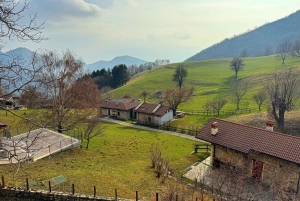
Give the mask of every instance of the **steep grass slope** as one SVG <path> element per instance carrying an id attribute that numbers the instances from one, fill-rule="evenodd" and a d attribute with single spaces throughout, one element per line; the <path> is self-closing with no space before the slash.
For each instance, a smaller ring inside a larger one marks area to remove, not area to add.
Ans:
<path id="1" fill-rule="evenodd" d="M 233 79 L 234 72 L 230 70 L 229 64 L 232 58 L 226 58 L 224 59 L 220 59 L 191 62 L 186 62 L 180 63 L 187 68 L 188 74 L 186 84 L 195 86 L 196 94 L 189 102 L 181 104 L 178 108 L 193 110 L 201 110 L 206 101 L 215 98 L 220 97 L 228 99 L 229 103 L 223 108 L 227 110 L 235 110 L 235 105 L 230 101 L 231 97 L 228 91 L 229 84 Z M 252 96 L 258 89 L 262 87 L 262 84 L 271 78 L 270 74 L 276 71 L 283 70 L 290 67 L 300 67 L 300 58 L 295 58 L 286 60 L 286 64 L 282 65 L 280 60 L 275 59 L 274 55 L 265 57 L 245 58 L 244 61 L 245 65 L 244 70 L 238 73 L 238 79 L 248 79 L 251 83 L 253 85 L 251 90 L 246 94 L 245 99 L 241 104 L 241 108 L 245 107 L 249 107 L 256 109 L 257 107 L 254 101 L 252 101 Z M 129 94 L 134 97 L 139 97 L 139 95 L 144 89 L 153 93 L 159 90 L 163 90 L 168 87 L 175 87 L 175 84 L 172 80 L 172 76 L 178 63 L 175 63 L 160 67 L 139 74 L 132 78 L 130 82 L 126 85 L 113 91 L 114 97 L 120 97 L 125 94 Z M 150 102 L 159 101 L 149 99 Z"/>

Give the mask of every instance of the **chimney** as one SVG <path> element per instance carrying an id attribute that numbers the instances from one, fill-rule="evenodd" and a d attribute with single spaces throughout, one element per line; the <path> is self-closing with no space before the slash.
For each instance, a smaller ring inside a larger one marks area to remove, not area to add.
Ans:
<path id="1" fill-rule="evenodd" d="M 270 121 L 266 121 L 266 130 L 271 131 L 273 131 L 274 122 Z"/>
<path id="2" fill-rule="evenodd" d="M 218 129 L 217 122 L 215 122 L 211 124 L 211 135 L 216 135 L 218 133 Z"/>

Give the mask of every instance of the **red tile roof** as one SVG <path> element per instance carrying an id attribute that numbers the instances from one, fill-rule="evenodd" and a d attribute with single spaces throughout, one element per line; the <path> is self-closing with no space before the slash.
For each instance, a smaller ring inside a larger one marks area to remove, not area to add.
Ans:
<path id="1" fill-rule="evenodd" d="M 0 125 L 1 129 L 2 127 L 6 127 L 7 125 L 1 122 L 0 121 Z"/>
<path id="2" fill-rule="evenodd" d="M 138 113 L 153 114 L 158 116 L 162 116 L 166 113 L 168 112 L 169 108 L 170 107 L 159 104 L 156 104 L 144 103 L 135 111 Z"/>
<path id="3" fill-rule="evenodd" d="M 107 101 L 100 104 L 100 107 L 103 108 L 113 109 L 124 110 L 128 110 L 132 109 L 136 107 L 140 104 L 140 102 L 134 99 L 127 99 L 123 98 L 125 99 L 115 99 L 107 100 Z"/>
<path id="4" fill-rule="evenodd" d="M 219 119 L 212 118 L 197 135 L 196 138 L 209 142 L 227 147 L 244 153 L 248 153 L 253 150 L 273 156 L 289 161 L 300 164 L 300 137 L 293 136 L 280 133 L 272 131 L 269 131 L 251 126 L 243 125 Z M 215 136 L 211 134 L 211 124 L 217 121 L 218 131 Z"/>

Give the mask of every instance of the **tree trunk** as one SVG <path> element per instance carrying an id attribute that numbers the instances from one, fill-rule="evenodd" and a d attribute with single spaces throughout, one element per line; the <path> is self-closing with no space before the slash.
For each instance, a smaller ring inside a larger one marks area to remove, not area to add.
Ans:
<path id="1" fill-rule="evenodd" d="M 241 101 L 237 101 L 236 106 L 236 111 L 240 110 L 239 109 L 239 102 Z"/>
<path id="2" fill-rule="evenodd" d="M 58 130 L 57 128 L 58 133 L 62 133 L 63 131 L 63 127 L 60 125 L 58 125 Z"/>
<path id="3" fill-rule="evenodd" d="M 285 108 L 279 108 L 279 113 L 278 111 L 279 115 L 278 122 L 277 121 L 278 125 L 278 126 L 281 132 L 285 131 L 284 130 L 284 120 L 285 112 Z"/>
<path id="4" fill-rule="evenodd" d="M 86 149 L 88 149 L 89 145 L 90 139 L 87 139 Z"/>

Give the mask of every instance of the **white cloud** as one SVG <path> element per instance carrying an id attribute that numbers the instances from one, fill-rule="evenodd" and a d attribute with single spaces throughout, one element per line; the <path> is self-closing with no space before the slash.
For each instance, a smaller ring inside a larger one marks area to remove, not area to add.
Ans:
<path id="1" fill-rule="evenodd" d="M 151 61 L 160 58 L 167 58 L 173 61 L 182 61 L 203 49 L 226 38 L 264 24 L 276 20 L 296 11 L 300 4 L 297 0 L 291 0 L 288 4 L 278 0 L 267 0 L 256 2 L 249 0 L 240 1 L 236 0 L 189 0 L 185 1 L 179 0 L 65 0 L 32 0 L 28 10 L 32 14 L 37 13 L 40 20 L 46 20 L 45 27 L 43 34 L 51 39 L 39 44 L 30 43 L 22 44 L 14 43 L 10 47 L 26 46 L 32 49 L 43 48 L 61 50 L 69 48 L 81 56 L 86 62 L 91 63 L 101 59 L 108 60 L 120 55 L 129 55 Z"/>
<path id="2" fill-rule="evenodd" d="M 30 9 L 31 12 L 35 12 L 39 14 L 39 16 L 43 17 L 47 19 L 47 21 L 57 21 L 55 22 L 61 21 L 66 19 L 64 18 L 75 18 L 77 19 L 97 17 L 99 16 L 102 10 L 102 9 L 95 5 L 84 2 L 86 1 L 80 0 L 31 0 Z"/>

